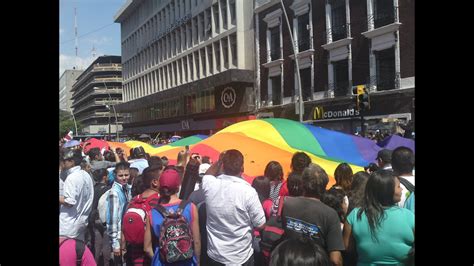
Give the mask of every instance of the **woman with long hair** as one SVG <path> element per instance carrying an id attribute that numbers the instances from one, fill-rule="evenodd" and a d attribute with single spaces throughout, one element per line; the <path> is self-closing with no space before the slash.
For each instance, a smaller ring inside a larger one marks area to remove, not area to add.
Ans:
<path id="1" fill-rule="evenodd" d="M 388 264 L 405 265 L 409 252 L 413 245 L 414 241 L 414 214 L 407 209 L 401 208 L 396 205 L 401 199 L 401 190 L 399 181 L 392 171 L 384 170 L 379 170 L 371 174 L 367 182 L 365 190 L 364 200 L 361 208 L 354 208 L 347 218 L 344 228 L 343 236 L 346 249 L 350 247 L 350 243 L 355 243 L 358 256 L 358 261 L 357 265 L 361 266 L 379 264 Z"/>

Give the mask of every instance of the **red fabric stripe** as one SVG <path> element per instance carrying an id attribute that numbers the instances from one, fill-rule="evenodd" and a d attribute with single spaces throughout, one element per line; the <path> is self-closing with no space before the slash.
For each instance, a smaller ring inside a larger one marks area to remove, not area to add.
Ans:
<path id="1" fill-rule="evenodd" d="M 272 226 L 266 226 L 264 229 L 264 231 L 271 232 L 276 234 L 281 235 L 283 234 L 284 230 L 280 228 Z"/>

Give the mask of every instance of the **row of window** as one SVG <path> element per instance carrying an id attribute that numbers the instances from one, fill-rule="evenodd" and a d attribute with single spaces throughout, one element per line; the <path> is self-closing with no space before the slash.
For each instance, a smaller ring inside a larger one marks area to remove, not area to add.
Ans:
<path id="1" fill-rule="evenodd" d="M 236 33 L 220 39 L 207 46 L 180 58 L 145 75 L 124 84 L 124 100 L 129 101 L 138 98 L 160 91 L 184 84 L 233 68 L 237 67 L 238 59 Z"/>
<path id="2" fill-rule="evenodd" d="M 215 102 L 214 89 L 211 89 L 202 91 L 179 97 L 165 101 L 156 103 L 153 107 L 145 108 L 132 112 L 128 122 L 138 122 L 166 118 L 170 118 L 184 115 L 215 111 Z"/>
<path id="3" fill-rule="evenodd" d="M 300 73 L 303 101 L 313 100 L 313 92 L 323 91 L 329 89 L 334 89 L 334 96 L 345 96 L 351 93 L 352 84 L 349 78 L 349 62 L 347 58 L 336 62 L 332 62 L 333 67 L 334 83 L 332 84 L 328 84 L 327 88 L 314 86 L 311 77 L 311 68 L 300 69 Z M 395 48 L 391 46 L 391 48 L 379 51 L 374 51 L 376 71 L 376 77 L 367 77 L 367 84 L 374 85 L 377 87 L 377 91 L 389 90 L 398 88 L 398 75 L 396 74 L 395 63 Z M 291 97 L 295 95 L 296 91 L 283 90 L 281 74 L 277 76 L 269 77 L 267 92 L 263 94 L 262 101 L 272 105 L 278 105 L 282 104 L 282 97 Z"/>
<path id="4" fill-rule="evenodd" d="M 181 12 L 179 6 L 182 0 L 175 0 L 170 3 L 124 41 L 122 43 L 124 67 L 130 61 L 138 58 L 140 69 L 130 69 L 132 71 L 125 77 L 127 78 L 140 72 L 154 64 L 159 63 L 176 55 L 222 32 L 221 31 L 230 29 L 228 22 L 232 27 L 236 25 L 236 12 L 235 0 L 220 0 L 216 3 L 191 19 L 190 12 L 185 9 Z M 174 9 L 175 1 L 178 6 L 176 10 Z M 146 47 L 143 51 L 139 51 L 142 47 Z M 230 21 L 228 21 L 228 12 L 230 15 Z M 145 61 L 144 58 L 151 58 Z M 148 44 L 153 41 L 152 45 Z M 222 23 L 222 30 L 220 26 Z"/>

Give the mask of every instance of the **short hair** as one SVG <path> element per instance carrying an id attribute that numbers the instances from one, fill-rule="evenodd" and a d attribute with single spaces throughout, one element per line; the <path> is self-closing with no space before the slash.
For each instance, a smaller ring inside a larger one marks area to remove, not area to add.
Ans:
<path id="1" fill-rule="evenodd" d="M 142 174 L 143 178 L 143 184 L 145 188 L 150 188 L 152 180 L 159 178 L 162 172 L 162 167 L 157 165 L 152 165 L 146 168 L 145 168 Z"/>
<path id="2" fill-rule="evenodd" d="M 132 158 L 144 158 L 146 156 L 144 148 L 141 146 L 136 146 L 138 147 L 134 147 L 131 151 Z"/>
<path id="3" fill-rule="evenodd" d="M 230 149 L 232 150 L 227 150 L 223 156 L 222 161 L 224 170 L 224 174 L 236 176 L 240 174 L 242 171 L 244 163 L 244 158 L 241 152 L 235 149 Z"/>
<path id="4" fill-rule="evenodd" d="M 256 191 L 259 197 L 260 202 L 262 202 L 267 199 L 270 198 L 270 180 L 268 177 L 264 176 L 259 176 L 253 179 L 252 186 Z"/>
<path id="5" fill-rule="evenodd" d="M 126 162 L 120 162 L 115 165 L 114 174 L 117 174 L 118 170 L 129 170 L 130 168 L 130 163 Z"/>
<path id="6" fill-rule="evenodd" d="M 303 195 L 303 187 L 301 175 L 302 174 L 293 172 L 289 174 L 287 180 L 287 187 L 289 195 L 290 196 L 294 196 L 294 197 Z"/>
<path id="7" fill-rule="evenodd" d="M 144 184 L 143 179 L 143 175 L 138 175 L 133 181 L 131 192 L 132 197 L 134 197 L 144 192 L 148 187 Z"/>
<path id="8" fill-rule="evenodd" d="M 324 248 L 307 237 L 302 236 L 295 239 L 291 238 L 283 241 L 272 251 L 269 266 L 311 266 L 315 265 L 322 266 L 330 266 L 329 258 Z"/>
<path id="9" fill-rule="evenodd" d="M 87 154 L 91 160 L 96 160 L 97 157 L 100 156 L 101 153 L 99 148 L 95 147 L 96 148 L 91 148 L 88 152 L 88 154 Z"/>
<path id="10" fill-rule="evenodd" d="M 148 162 L 149 166 L 156 165 L 161 167 L 162 169 L 163 164 L 162 159 L 160 157 L 156 156 L 151 156 L 148 160 Z"/>
<path id="11" fill-rule="evenodd" d="M 111 162 L 116 162 L 116 159 L 114 154 L 113 151 L 107 150 L 104 153 L 104 160 Z"/>
<path id="12" fill-rule="evenodd" d="M 308 167 L 311 162 L 311 159 L 306 153 L 302 152 L 296 152 L 293 156 L 291 162 L 291 167 L 293 172 L 302 173 L 305 168 Z"/>
<path id="13" fill-rule="evenodd" d="M 139 174 L 139 169 L 135 167 L 130 167 L 129 171 L 130 175 L 128 182 L 129 184 L 133 185 L 134 180 Z"/>
<path id="14" fill-rule="evenodd" d="M 80 150 L 74 149 L 64 148 L 66 149 L 63 149 L 61 153 L 62 153 L 61 156 L 63 160 L 64 161 L 68 160 L 73 161 L 75 166 L 80 166 L 83 160 L 82 153 Z"/>
<path id="15" fill-rule="evenodd" d="M 98 182 L 102 182 L 104 176 L 108 176 L 108 172 L 107 169 L 103 168 L 99 169 L 94 170 L 92 175 L 95 182 L 100 183 Z"/>
<path id="16" fill-rule="evenodd" d="M 326 190 L 326 187 L 329 181 L 328 175 L 323 168 L 316 164 L 312 163 L 303 171 L 302 177 L 304 196 L 319 198 L 323 195 Z"/>
<path id="17" fill-rule="evenodd" d="M 210 157 L 208 156 L 203 156 L 201 161 L 203 162 L 201 163 L 206 163 L 210 164 Z"/>
<path id="18" fill-rule="evenodd" d="M 397 173 L 398 175 L 411 173 L 413 170 L 415 163 L 415 159 L 413 151 L 410 148 L 402 146 L 395 149 L 392 154 L 392 167 L 393 171 Z"/>
<path id="19" fill-rule="evenodd" d="M 277 181 L 275 180 L 282 181 L 283 179 L 283 171 L 282 167 L 280 163 L 276 161 L 270 161 L 266 166 L 264 173 L 264 176 L 268 177 L 270 180 L 271 181 Z"/>

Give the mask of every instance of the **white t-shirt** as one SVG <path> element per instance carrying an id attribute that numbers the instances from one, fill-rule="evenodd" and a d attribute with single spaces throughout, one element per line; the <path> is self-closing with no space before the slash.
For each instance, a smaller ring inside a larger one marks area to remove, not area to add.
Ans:
<path id="1" fill-rule="evenodd" d="M 406 200 L 409 195 L 409 190 L 401 183 L 400 182 L 400 186 L 402 190 L 401 199 L 401 200 L 398 204 L 398 206 L 402 207 L 402 209 Z M 407 175 L 403 176 L 400 176 L 406 179 L 411 183 L 414 185 L 415 185 L 415 179 L 414 175 Z"/>
<path id="2" fill-rule="evenodd" d="M 262 226 L 266 222 L 264 212 L 256 191 L 250 184 L 241 178 L 227 175 L 221 175 L 217 177 L 206 175 L 203 178 L 202 187 L 205 197 L 207 215 L 208 253 L 209 257 L 218 262 L 228 265 L 240 265 L 247 261 L 253 254 L 252 243 L 252 236 L 253 228 Z"/>
<path id="3" fill-rule="evenodd" d="M 63 189 L 64 201 L 72 206 L 70 207 L 63 204 L 60 208 L 59 222 L 60 236 L 66 236 L 64 237 L 84 239 L 84 234 L 86 230 L 88 216 L 91 210 L 93 198 L 93 184 L 92 179 L 86 171 L 80 169 L 80 166 L 75 166 L 69 170 L 69 174 L 64 183 Z"/>

